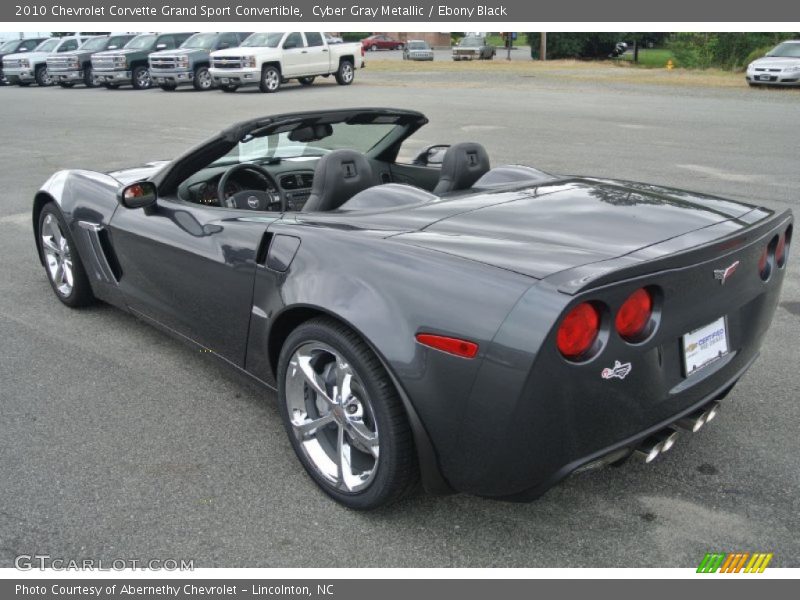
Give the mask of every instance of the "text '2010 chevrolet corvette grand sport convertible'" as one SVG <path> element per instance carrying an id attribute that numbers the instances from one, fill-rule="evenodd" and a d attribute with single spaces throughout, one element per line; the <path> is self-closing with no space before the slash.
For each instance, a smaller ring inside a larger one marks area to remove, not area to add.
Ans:
<path id="1" fill-rule="evenodd" d="M 212 353 L 278 392 L 281 414 L 293 448 L 312 479 L 335 500 L 354 508 L 372 508 L 400 498 L 420 480 L 432 492 L 456 491 L 515 500 L 531 500 L 570 473 L 638 456 L 649 461 L 672 446 L 679 431 L 695 431 L 716 414 L 717 406 L 756 359 L 779 299 L 792 233 L 792 215 L 710 196 L 638 183 L 552 175 L 522 165 L 491 168 L 487 153 L 477 142 L 429 147 L 407 164 L 397 161 L 401 144 L 428 121 L 414 111 L 370 108 L 277 115 L 236 124 L 176 159 L 111 173 L 74 170 L 55 173 L 34 197 L 33 224 L 38 252 L 57 297 L 69 307 L 104 300 Z"/>

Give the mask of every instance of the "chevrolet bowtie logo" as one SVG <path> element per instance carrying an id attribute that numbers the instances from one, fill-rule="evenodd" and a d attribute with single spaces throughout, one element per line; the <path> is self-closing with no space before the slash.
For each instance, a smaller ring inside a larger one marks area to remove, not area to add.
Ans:
<path id="1" fill-rule="evenodd" d="M 720 281 L 720 284 L 724 286 L 727 279 L 733 275 L 741 262 L 737 261 L 724 269 L 720 269 L 714 270 L 714 278 Z"/>

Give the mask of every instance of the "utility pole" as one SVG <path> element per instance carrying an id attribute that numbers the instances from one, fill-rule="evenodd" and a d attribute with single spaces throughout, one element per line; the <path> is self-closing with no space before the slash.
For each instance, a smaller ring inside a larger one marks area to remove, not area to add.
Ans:
<path id="1" fill-rule="evenodd" d="M 540 32 L 540 61 L 546 61 L 547 45 L 547 32 Z"/>

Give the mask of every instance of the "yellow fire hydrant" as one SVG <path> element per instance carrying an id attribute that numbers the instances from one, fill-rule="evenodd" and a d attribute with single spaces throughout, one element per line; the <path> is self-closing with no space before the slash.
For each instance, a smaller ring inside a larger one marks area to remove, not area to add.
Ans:
<path id="1" fill-rule="evenodd" d="M 669 59 L 667 62 L 666 66 L 667 70 L 673 70 L 674 66 L 672 59 Z"/>

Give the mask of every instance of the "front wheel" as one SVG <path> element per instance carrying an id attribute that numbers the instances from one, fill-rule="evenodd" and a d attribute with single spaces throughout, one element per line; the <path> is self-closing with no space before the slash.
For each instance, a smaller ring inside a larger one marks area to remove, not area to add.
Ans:
<path id="1" fill-rule="evenodd" d="M 335 500 L 353 509 L 373 509 L 397 500 L 413 488 L 419 476 L 412 435 L 405 412 L 394 385 L 376 355 L 357 334 L 345 326 L 327 317 L 320 317 L 301 324 L 287 339 L 280 354 L 278 375 L 280 407 L 284 424 L 295 452 L 308 473 L 321 489 Z"/>
<path id="2" fill-rule="evenodd" d="M 311 76 L 313 77 L 302 77 L 298 79 L 299 83 L 303 86 L 310 86 L 314 83 L 315 79 L 315 77 Z"/>
<path id="3" fill-rule="evenodd" d="M 34 77 L 38 86 L 43 87 L 52 85 L 52 80 L 48 73 L 47 67 L 43 65 L 36 68 Z"/>
<path id="4" fill-rule="evenodd" d="M 259 88 L 262 93 L 273 93 L 278 91 L 281 85 L 281 76 L 279 70 L 274 66 L 268 65 L 263 68 Z"/>
<path id="5" fill-rule="evenodd" d="M 149 89 L 152 83 L 148 68 L 142 65 L 141 65 L 134 68 L 132 74 L 132 87 L 137 90 L 145 89 Z"/>
<path id="6" fill-rule="evenodd" d="M 353 64 L 349 61 L 343 60 L 340 64 L 335 76 L 336 80 L 339 85 L 349 85 L 353 82 L 354 76 L 354 69 Z"/>
<path id="7" fill-rule="evenodd" d="M 378 46 L 374 44 L 370 47 L 370 50 L 374 52 L 378 50 Z"/>
<path id="8" fill-rule="evenodd" d="M 82 264 L 70 232 L 59 210 L 52 202 L 43 207 L 39 218 L 38 229 L 38 240 L 43 260 L 50 284 L 58 299 L 66 305 L 75 308 L 93 303 L 94 298 L 88 278 Z"/>
<path id="9" fill-rule="evenodd" d="M 84 68 L 83 81 L 85 86 L 89 88 L 97 86 L 94 81 L 92 67 L 88 66 Z"/>
<path id="10" fill-rule="evenodd" d="M 200 66 L 194 71 L 193 85 L 196 91 L 205 91 L 213 88 L 213 80 L 210 74 L 208 67 L 204 66 Z"/>

